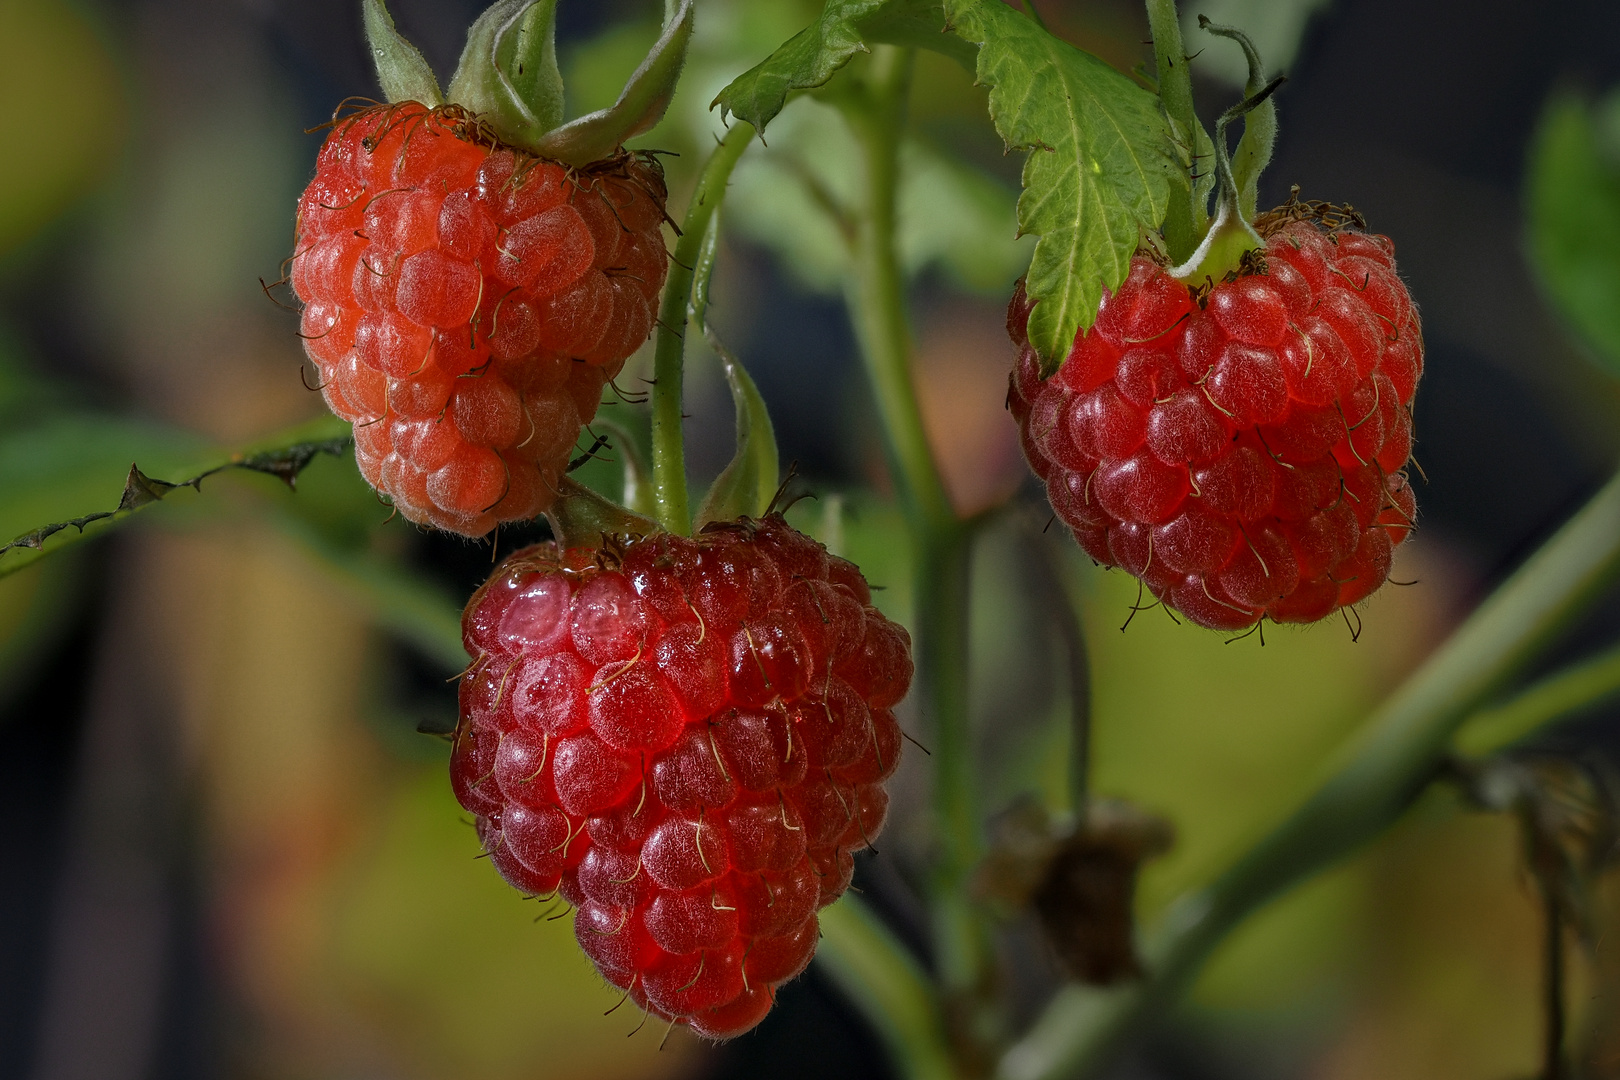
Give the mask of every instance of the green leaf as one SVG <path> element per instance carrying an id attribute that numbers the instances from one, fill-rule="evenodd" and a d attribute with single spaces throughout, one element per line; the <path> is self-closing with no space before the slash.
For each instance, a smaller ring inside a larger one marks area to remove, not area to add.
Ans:
<path id="1" fill-rule="evenodd" d="M 911 45 L 940 51 L 972 68 L 973 47 L 945 33 L 940 0 L 828 0 L 819 19 L 773 52 L 768 58 L 731 82 L 715 99 L 723 118 L 732 113 L 761 130 L 781 112 L 790 91 L 824 86 L 856 53 L 868 51 L 868 43 Z"/>
<path id="2" fill-rule="evenodd" d="M 418 101 L 432 108 L 444 101 L 436 77 L 421 52 L 398 33 L 383 0 L 362 0 L 363 20 L 368 45 L 385 98 L 388 102 Z"/>
<path id="3" fill-rule="evenodd" d="M 629 139 L 652 129 L 662 119 L 674 95 L 693 30 L 694 0 L 680 0 L 679 6 L 670 11 L 664 30 L 644 61 L 632 75 L 614 106 L 583 116 L 550 131 L 533 148 L 543 156 L 575 165 L 584 165 L 611 156 Z"/>
<path id="4" fill-rule="evenodd" d="M 709 220 L 695 268 L 689 324 L 699 328 L 721 363 L 735 406 L 736 448 L 734 455 L 711 486 L 699 508 L 694 524 L 697 530 L 710 522 L 762 516 L 772 503 L 779 485 L 779 459 L 772 421 L 756 385 L 738 359 L 723 344 L 706 321 L 710 285 L 718 244 L 720 214 L 716 212 Z"/>
<path id="5" fill-rule="evenodd" d="M 449 89 L 449 100 L 478 114 L 509 144 L 533 150 L 543 136 L 562 123 L 564 101 L 563 83 L 556 59 L 554 25 L 557 0 L 497 0 L 474 22 Z"/>
<path id="6" fill-rule="evenodd" d="M 996 128 L 1009 147 L 1028 150 L 1018 211 L 1021 230 L 1040 236 L 1026 280 L 1026 290 L 1038 302 L 1031 315 L 1028 333 L 1050 373 L 1067 354 L 1076 334 L 1094 322 L 1103 291 L 1123 281 L 1143 230 L 1155 230 L 1167 214 L 1172 170 L 1169 130 L 1155 96 L 1096 58 L 1061 41 L 999 0 L 947 0 L 946 9 L 954 32 L 981 45 L 976 68 L 979 81 L 990 86 L 990 112 Z"/>
<path id="7" fill-rule="evenodd" d="M 269 439 L 237 449 L 208 449 L 198 438 L 180 431 L 139 422 L 70 414 L 0 438 L 0 478 L 4 478 L 4 494 L 0 496 L 0 536 L 15 537 L 0 546 L 0 576 L 16 572 L 51 551 L 108 528 L 183 486 L 199 490 L 202 480 L 225 469 L 238 468 L 271 474 L 291 485 L 316 453 L 341 453 L 351 440 L 347 422 L 330 416 L 298 426 Z"/>
<path id="8" fill-rule="evenodd" d="M 1605 153 L 1604 134 L 1620 135 L 1620 96 L 1612 97 L 1595 111 L 1574 95 L 1562 94 L 1550 100 L 1532 144 L 1527 182 L 1529 252 L 1543 289 L 1555 307 L 1589 345 L 1610 375 L 1620 376 L 1620 213 L 1620 154 Z"/>

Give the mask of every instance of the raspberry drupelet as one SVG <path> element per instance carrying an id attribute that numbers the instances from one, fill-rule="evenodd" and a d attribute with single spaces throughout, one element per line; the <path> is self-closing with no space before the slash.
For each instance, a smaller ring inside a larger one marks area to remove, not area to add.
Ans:
<path id="1" fill-rule="evenodd" d="M 367 480 L 412 521 L 472 536 L 484 535 L 500 521 L 534 518 L 551 505 L 583 424 L 594 418 L 604 386 L 649 334 L 668 263 L 663 238 L 665 186 L 656 158 L 628 153 L 577 170 L 504 145 L 462 108 L 406 102 L 367 109 L 337 121 L 319 155 L 315 177 L 300 199 L 292 284 L 303 305 L 301 332 L 332 412 L 354 424 L 357 464 Z"/>
<path id="2" fill-rule="evenodd" d="M 1135 575 L 1161 601 L 1204 627 L 1240 631 L 1267 616 L 1278 622 L 1312 622 L 1366 598 L 1387 580 L 1394 548 L 1408 537 L 1417 508 L 1406 470 L 1413 449 L 1412 400 L 1424 359 L 1419 317 L 1396 269 L 1390 240 L 1304 212 L 1316 204 L 1291 203 L 1255 221 L 1266 241 L 1262 259 L 1200 295 L 1143 253 L 1056 372 L 1043 382 L 1025 330 L 1031 306 L 1020 285 L 1008 310 L 1009 332 L 1020 350 L 1007 401 L 1019 425 L 1025 455 L 1046 486 L 1052 507 L 1091 558 Z"/>
<path id="3" fill-rule="evenodd" d="M 610 542 L 596 550 L 539 545 L 510 556 L 468 604 L 462 628 L 473 663 L 464 681 L 451 765 L 454 793 L 475 818 L 486 852 L 508 883 L 533 896 L 558 892 L 576 907 L 575 936 L 603 976 L 645 1010 L 712 1038 L 731 1038 L 758 1023 L 771 1007 L 777 985 L 803 971 L 818 943 L 817 910 L 842 895 L 853 873 L 852 853 L 869 845 L 883 827 L 888 802 L 883 782 L 897 766 L 902 738 L 891 709 L 905 696 L 913 673 L 908 634 L 871 607 L 868 586 L 857 568 L 772 516 L 707 528 L 693 540 L 662 533 Z"/>

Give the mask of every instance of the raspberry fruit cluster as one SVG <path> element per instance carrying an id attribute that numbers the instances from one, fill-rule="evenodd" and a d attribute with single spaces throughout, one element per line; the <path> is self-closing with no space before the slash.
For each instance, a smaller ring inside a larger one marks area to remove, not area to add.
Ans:
<path id="1" fill-rule="evenodd" d="M 1134 257 L 1126 282 L 1104 300 L 1094 326 L 1079 335 L 1059 370 L 1044 382 L 1025 329 L 1031 307 L 1021 285 L 1009 306 L 1008 331 L 1021 350 L 1008 396 L 1030 464 L 1046 484 L 1052 507 L 1091 557 L 1138 577 L 1157 598 L 1204 627 L 1239 631 L 1267 617 L 1279 622 L 1312 622 L 1368 596 L 1388 577 L 1393 548 L 1408 536 L 1417 509 L 1406 471 L 1413 445 L 1411 403 L 1424 360 L 1419 316 L 1395 268 L 1391 241 L 1347 226 L 1326 228 L 1295 203 L 1256 220 L 1266 241 L 1262 261 L 1200 293 L 1143 254 Z"/>
<path id="2" fill-rule="evenodd" d="M 319 155 L 315 177 L 300 199 L 292 286 L 303 303 L 302 335 L 331 410 L 355 425 L 356 457 L 362 474 L 410 520 L 467 535 L 483 535 L 501 521 L 535 518 L 551 505 L 581 428 L 595 415 L 604 385 L 649 334 L 668 263 L 662 235 L 666 187 L 656 159 L 626 153 L 578 170 L 505 146 L 463 109 L 405 102 L 363 110 L 336 123 Z"/>
<path id="3" fill-rule="evenodd" d="M 602 974 L 645 1010 L 715 1039 L 735 1036 L 755 1025 L 772 1006 L 775 986 L 801 972 L 817 947 L 817 910 L 844 893 L 853 871 L 852 855 L 882 830 L 888 802 L 882 783 L 897 767 L 901 736 L 891 710 L 907 693 L 912 671 L 908 634 L 873 608 L 860 570 L 771 516 L 707 528 L 693 540 L 661 533 L 588 549 L 538 545 L 509 557 L 467 605 L 462 629 L 473 664 L 464 680 L 450 773 L 456 797 L 475 819 L 489 858 L 510 883 L 533 896 L 558 892 L 576 907 L 575 936 Z"/>

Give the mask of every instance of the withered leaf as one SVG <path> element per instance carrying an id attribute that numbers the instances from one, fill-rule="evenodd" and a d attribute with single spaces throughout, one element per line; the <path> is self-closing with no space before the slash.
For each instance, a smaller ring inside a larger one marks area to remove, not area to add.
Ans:
<path id="1" fill-rule="evenodd" d="M 976 876 L 977 893 L 1017 909 L 1032 909 L 1064 970 L 1076 980 L 1103 986 L 1142 974 L 1142 966 L 1135 952 L 1133 903 L 1138 872 L 1143 861 L 1168 851 L 1174 839 L 1170 823 L 1119 800 L 1094 800 L 1080 825 L 1052 817 L 1037 800 L 1019 800 L 993 824 L 991 850 Z"/>

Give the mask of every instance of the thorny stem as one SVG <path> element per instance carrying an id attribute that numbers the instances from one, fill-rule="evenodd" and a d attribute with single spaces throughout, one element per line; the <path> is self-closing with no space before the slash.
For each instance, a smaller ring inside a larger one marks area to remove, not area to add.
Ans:
<path id="1" fill-rule="evenodd" d="M 683 399 L 684 339 L 693 274 L 709 220 L 723 198 L 727 183 L 736 163 L 756 133 L 751 124 L 739 121 L 730 129 L 713 152 L 695 188 L 669 270 L 661 300 L 655 339 L 654 382 L 652 393 L 652 488 L 657 520 L 668 531 L 686 536 L 692 530 L 684 457 L 683 432 Z"/>
<path id="2" fill-rule="evenodd" d="M 1190 176 L 1198 162 L 1190 160 L 1198 144 L 1197 133 L 1200 129 L 1193 103 L 1192 85 L 1175 0 L 1145 0 L 1150 29 L 1154 45 L 1160 100 L 1176 138 L 1185 142 L 1189 159 L 1188 193 L 1186 198 L 1173 198 L 1162 230 L 1172 262 L 1178 264 L 1190 256 L 1197 247 L 1202 232 L 1194 207 L 1193 192 L 1197 186 Z"/>
<path id="3" fill-rule="evenodd" d="M 882 423 L 886 450 L 914 546 L 918 684 L 924 715 L 932 720 L 934 797 L 940 848 L 930 896 L 938 971 L 951 1009 L 968 1007 L 985 983 L 986 943 L 980 916 L 969 898 L 969 878 L 982 853 L 968 710 L 969 527 L 954 513 L 927 440 L 912 374 L 903 280 L 896 245 L 898 160 L 912 60 L 910 49 L 876 46 L 862 86 L 853 88 L 841 103 L 862 149 L 866 197 L 855 231 L 854 264 L 846 298 Z M 962 1041 L 971 1044 L 977 1035 L 970 1030 Z"/>
<path id="4" fill-rule="evenodd" d="M 1310 799 L 1210 885 L 1182 898 L 1171 908 L 1149 944 L 1150 977 L 1124 990 L 1101 993 L 1070 986 L 1059 993 L 1030 1032 L 1003 1057 L 998 1074 L 1004 1080 L 1054 1080 L 1097 1075 L 1123 1040 L 1153 1012 L 1181 991 L 1230 931 L 1263 904 L 1341 858 L 1391 824 L 1434 777 L 1459 726 L 1531 660 L 1620 574 L 1620 478 L 1618 474 L 1496 591 L 1382 706 L 1338 756 L 1337 765 Z"/>

